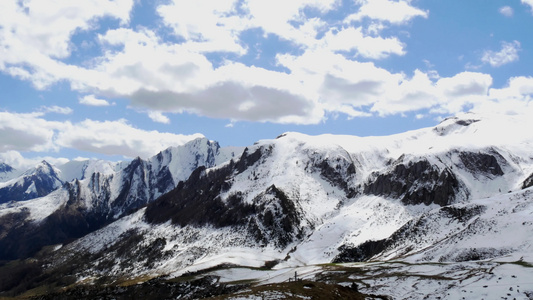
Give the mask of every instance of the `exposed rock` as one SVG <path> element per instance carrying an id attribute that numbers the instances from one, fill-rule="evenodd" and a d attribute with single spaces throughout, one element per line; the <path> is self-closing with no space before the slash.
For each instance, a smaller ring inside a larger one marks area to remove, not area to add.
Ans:
<path id="1" fill-rule="evenodd" d="M 522 189 L 525 189 L 530 187 L 533 186 L 533 173 L 527 177 L 523 182 L 521 186 Z"/>
<path id="2" fill-rule="evenodd" d="M 399 162 L 389 172 L 374 174 L 375 179 L 367 183 L 364 187 L 364 193 L 369 194 L 402 199 L 403 203 L 412 205 L 423 204 L 429 205 L 436 204 L 443 206 L 451 204 L 454 200 L 459 186 L 459 182 L 455 175 L 448 169 L 440 170 L 436 167 L 431 165 L 427 160 L 423 159 L 414 162 L 408 162 L 407 164 Z"/>
<path id="3" fill-rule="evenodd" d="M 478 152 L 479 153 L 469 152 L 464 151 L 459 153 L 459 157 L 465 168 L 474 174 L 485 175 L 501 176 L 505 174 L 504 173 L 498 161 L 506 161 L 498 152 L 494 151 L 490 154 Z"/>

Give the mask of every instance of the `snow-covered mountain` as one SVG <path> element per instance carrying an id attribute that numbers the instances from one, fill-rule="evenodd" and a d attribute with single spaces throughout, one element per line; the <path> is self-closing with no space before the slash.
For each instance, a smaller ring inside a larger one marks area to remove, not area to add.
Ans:
<path id="1" fill-rule="evenodd" d="M 65 182 L 70 182 L 76 179 L 82 180 L 90 176 L 94 173 L 99 173 L 103 175 L 110 175 L 125 167 L 123 166 L 129 162 L 111 162 L 103 160 L 97 160 L 91 159 L 89 160 L 73 160 L 61 165 L 55 167 L 60 170 L 60 178 Z"/>
<path id="2" fill-rule="evenodd" d="M 0 204 L 12 201 L 20 201 L 32 199 L 47 195 L 61 186 L 63 182 L 60 178 L 60 171 L 45 161 L 42 161 L 41 163 L 23 173 L 19 176 L 4 182 L 0 182 Z M 8 171 L 3 173 L 13 173 L 13 169 L 4 164 L 2 168 Z"/>
<path id="3" fill-rule="evenodd" d="M 15 175 L 16 177 L 16 171 L 14 168 L 7 164 L 0 162 L 0 182 L 3 182 L 13 178 Z"/>
<path id="4" fill-rule="evenodd" d="M 531 127 L 532 120 L 507 117 L 465 114 L 442 121 L 438 126 L 385 137 L 362 137 L 329 135 L 309 136 L 297 133 L 286 133 L 273 140 L 262 140 L 244 150 L 241 155 L 222 163 L 212 158 L 211 150 L 202 151 L 206 155 L 182 161 L 173 170 L 190 170 L 189 175 L 168 171 L 175 148 L 164 151 L 148 161 L 136 160 L 112 177 L 95 174 L 85 179 L 72 182 L 54 196 L 60 199 L 59 193 L 68 194 L 61 217 L 79 209 L 106 207 L 108 225 L 49 253 L 43 261 L 47 274 L 61 274 L 66 265 L 76 281 L 93 282 L 105 277 L 108 281 L 136 281 L 163 276 L 172 277 L 195 274 L 222 274 L 208 270 L 217 266 L 266 267 L 275 269 L 252 278 L 263 283 L 272 283 L 278 276 L 315 265 L 308 278 L 319 280 L 328 276 L 327 263 L 346 263 L 372 261 L 400 263 L 405 276 L 424 277 L 426 293 L 401 285 L 413 282 L 389 273 L 387 266 L 375 264 L 360 265 L 361 272 L 343 270 L 342 284 L 357 282 L 369 294 L 389 294 L 402 291 L 401 298 L 423 298 L 436 291 L 456 295 L 475 287 L 476 282 L 495 284 L 501 280 L 487 272 L 476 272 L 474 261 L 488 270 L 491 266 L 509 276 L 513 272 L 531 278 L 533 261 L 533 133 L 523 129 Z M 182 180 L 172 191 L 157 183 L 176 182 Z M 463 263 L 470 271 L 462 273 L 450 264 Z M 533 291 L 533 282 L 522 282 L 522 291 Z M 212 149 L 206 141 L 199 141 L 198 149 Z M 490 288 L 479 287 L 480 295 L 490 294 Z M 376 278 L 386 278 L 389 286 L 381 286 Z M 145 208 L 129 213 L 147 203 Z M 430 272 L 423 264 L 433 266 Z M 433 274 L 425 277 L 418 272 Z M 497 267 L 509 262 L 514 264 Z"/>
<path id="5" fill-rule="evenodd" d="M 44 197 L 22 202 L 13 202 L 0 206 L 0 223 L 6 223 L 0 230 L 0 258 L 8 258 L 23 257 L 34 253 L 43 246 L 59 243 L 80 237 L 144 206 L 175 187 L 179 181 L 186 179 L 192 171 L 201 166 L 211 167 L 238 154 L 239 148 L 221 148 L 217 143 L 204 138 L 199 138 L 181 146 L 170 148 L 147 160 L 136 158 L 121 168 L 124 164 L 114 164 L 97 161 L 76 162 L 62 167 L 64 179 L 74 178 L 71 182 L 66 182 L 59 188 L 61 171 L 56 168 L 53 173 L 57 181 L 53 192 Z M 8 222 L 3 220 L 18 220 Z"/>

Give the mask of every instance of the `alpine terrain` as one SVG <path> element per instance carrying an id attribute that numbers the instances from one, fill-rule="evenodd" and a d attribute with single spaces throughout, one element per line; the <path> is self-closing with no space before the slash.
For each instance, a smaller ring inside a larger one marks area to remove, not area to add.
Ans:
<path id="1" fill-rule="evenodd" d="M 201 138 L 175 148 L 170 148 L 147 160 L 138 158 L 128 162 L 74 161 L 61 166 L 52 166 L 44 161 L 33 169 L 21 172 L 0 163 L 0 296 L 39 299 L 133 299 L 195 299 L 215 296 L 219 299 L 277 299 L 281 298 L 336 299 L 533 299 L 533 143 L 532 120 L 509 116 L 462 114 L 444 120 L 437 126 L 390 136 L 368 137 L 327 135 L 311 136 L 290 132 L 271 140 L 262 140 L 245 148 L 221 148 L 218 143 Z"/>

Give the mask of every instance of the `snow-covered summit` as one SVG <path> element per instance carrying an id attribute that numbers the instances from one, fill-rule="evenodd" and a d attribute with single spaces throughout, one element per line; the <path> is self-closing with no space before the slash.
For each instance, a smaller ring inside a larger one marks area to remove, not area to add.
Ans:
<path id="1" fill-rule="evenodd" d="M 43 218 L 48 227 L 57 232 L 70 225 L 78 236 L 87 235 L 53 253 L 49 273 L 61 272 L 63 264 L 73 264 L 72 270 L 80 278 L 94 278 L 104 274 L 113 278 L 148 278 L 162 275 L 171 277 L 223 265 L 236 265 L 252 267 L 273 266 L 279 269 L 329 263 L 375 260 L 404 260 L 410 263 L 451 263 L 467 260 L 514 260 L 531 266 L 533 222 L 529 221 L 533 205 L 531 195 L 533 187 L 533 134 L 524 130 L 532 121 L 519 117 L 464 114 L 444 120 L 436 126 L 388 136 L 363 137 L 325 134 L 316 136 L 287 132 L 274 139 L 261 140 L 241 151 L 220 148 L 216 142 L 201 138 L 179 147 L 170 148 L 147 160 L 134 159 L 126 166 L 108 175 L 97 172 L 66 184 L 62 190 L 44 198 L 43 203 L 62 205 L 54 214 L 72 216 L 78 223 L 60 223 L 61 218 Z M 27 210 L 11 207 L 10 213 L 34 215 L 32 206 L 26 205 Z M 76 262 L 77 257 L 91 257 L 90 261 Z M 94 224 L 108 224 L 99 230 Z M 6 242 L 0 239 L 0 252 Z"/>
<path id="2" fill-rule="evenodd" d="M 476 209 L 478 202 L 488 206 L 494 198 L 500 203 L 512 195 L 522 195 L 533 183 L 533 158 L 529 153 L 533 141 L 531 133 L 521 134 L 520 129 L 527 121 L 501 119 L 497 117 L 467 114 L 444 120 L 436 126 L 389 136 L 367 137 L 324 135 L 313 136 L 292 132 L 286 133 L 275 139 L 262 140 L 245 149 L 240 157 L 212 168 L 200 168 L 174 190 L 148 205 L 146 210 L 89 236 L 75 245 L 97 254 L 103 248 L 103 242 L 115 241 L 120 233 L 115 229 L 133 230 L 142 241 L 137 250 L 118 259 L 138 262 L 125 272 L 139 274 L 176 274 L 222 264 L 244 264 L 257 267 L 269 261 L 278 261 L 280 266 L 297 266 L 375 257 L 395 258 L 424 250 L 420 248 L 401 248 L 401 240 L 431 239 L 416 229 L 430 224 L 425 219 L 436 217 L 442 226 L 454 226 L 441 231 L 452 235 L 466 227 L 457 225 L 456 219 L 466 220 L 483 214 L 487 209 Z M 136 255 L 143 252 L 143 246 L 161 242 L 161 260 Z M 529 249 L 522 245 L 514 250 L 490 250 L 494 254 Z M 244 261 L 233 253 L 243 253 L 241 257 L 255 257 L 253 261 Z M 146 264 L 147 259 L 152 261 L 151 268 L 134 267 Z M 119 239 L 115 244 L 120 248 L 128 242 Z M 520 212 L 528 200 L 522 196 Z M 524 226 L 513 221 L 508 227 Z M 117 255 L 102 252 L 102 262 L 106 259 L 103 255 Z M 371 244 L 389 238 L 394 240 Z M 451 237 L 438 235 L 440 240 Z M 512 214 L 513 208 L 504 211 Z M 404 239 L 396 237 L 410 235 Z"/>
<path id="3" fill-rule="evenodd" d="M 21 175 L 4 182 L 0 183 L 0 203 L 3 203 L 11 201 L 19 201 L 32 199 L 44 196 L 62 186 L 63 182 L 60 178 L 60 170 L 54 167 L 45 161 L 43 161 L 34 167 L 25 171 Z"/>
<path id="4" fill-rule="evenodd" d="M 88 159 L 90 160 L 72 160 L 64 164 L 57 166 L 61 173 L 60 174 L 61 179 L 66 182 L 69 182 L 75 179 L 84 179 L 94 173 L 100 173 L 105 175 L 109 175 L 117 171 L 118 166 L 121 162 L 113 162 L 102 160 Z"/>
<path id="5" fill-rule="evenodd" d="M 6 181 L 13 178 L 15 176 L 16 172 L 16 170 L 8 164 L 0 162 L 0 182 Z"/>
<path id="6" fill-rule="evenodd" d="M 4 196 L 7 201 L 29 200 L 24 203 L 8 203 L 0 206 L 0 217 L 19 219 L 23 222 L 39 224 L 25 230 L 14 223 L 14 230 L 22 230 L 18 239 L 7 241 L 6 253 L 0 252 L 0 256 L 13 257 L 28 255 L 29 251 L 27 247 L 20 251 L 12 244 L 37 243 L 35 247 L 46 245 L 38 243 L 60 243 L 67 239 L 80 237 L 140 208 L 176 187 L 178 182 L 186 180 L 195 169 L 201 166 L 210 168 L 229 159 L 239 157 L 241 148 L 222 148 L 215 142 L 202 137 L 191 141 L 181 146 L 169 148 L 146 160 L 139 158 L 126 162 L 115 163 L 98 160 L 72 161 L 56 168 L 44 161 L 35 167 L 25 172 L 23 176 L 4 183 L 0 183 L 0 199 Z M 37 196 L 27 192 L 39 187 L 40 181 L 35 184 L 26 183 L 29 179 L 46 178 L 50 178 L 50 189 Z M 42 236 L 37 242 L 33 242 L 34 236 Z M 0 247 L 2 244 L 2 239 L 0 234 Z M 21 194 L 28 197 L 23 198 Z"/>

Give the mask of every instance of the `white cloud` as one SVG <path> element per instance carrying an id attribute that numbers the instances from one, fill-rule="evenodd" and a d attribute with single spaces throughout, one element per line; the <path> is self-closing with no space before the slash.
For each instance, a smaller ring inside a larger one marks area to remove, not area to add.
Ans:
<path id="1" fill-rule="evenodd" d="M 488 92 L 489 88 L 492 84 L 492 77 L 487 74 L 472 72 L 462 72 L 451 77 L 438 79 L 437 85 L 444 95 L 450 98 L 459 97 L 486 96 Z"/>
<path id="2" fill-rule="evenodd" d="M 441 99 L 439 105 L 434 111 L 442 111 L 449 114 L 455 114 L 463 111 L 469 107 L 474 107 L 478 106 L 482 103 L 487 101 L 489 90 L 492 84 L 493 80 L 491 76 L 487 74 L 474 72 L 463 72 L 450 77 L 442 78 L 437 81 L 436 86 L 442 98 Z"/>
<path id="3" fill-rule="evenodd" d="M 79 103 L 84 105 L 93 106 L 109 106 L 110 104 L 107 100 L 96 98 L 96 96 L 94 95 L 87 95 L 79 99 Z"/>
<path id="4" fill-rule="evenodd" d="M 322 51 L 309 51 L 300 56 L 279 55 L 279 62 L 290 70 L 296 76 L 307 83 L 308 90 L 318 99 L 319 105 L 325 111 L 342 113 L 352 117 L 365 116 L 370 112 L 381 115 L 401 114 L 407 112 L 429 109 L 439 113 L 445 113 L 450 114 L 459 112 L 471 105 L 476 105 L 486 100 L 489 89 L 492 84 L 492 77 L 488 74 L 469 72 L 463 72 L 451 77 L 445 77 L 435 76 L 432 71 L 424 72 L 416 70 L 412 77 L 402 73 L 392 73 L 384 69 L 376 67 L 373 63 L 363 63 L 349 60 L 341 55 Z"/>
<path id="5" fill-rule="evenodd" d="M 335 0 L 300 0 L 286 1 L 282 0 L 260 1 L 253 1 L 249 0 L 244 2 L 243 9 L 249 13 L 251 26 L 254 28 L 260 28 L 267 34 L 274 34 L 285 40 L 293 42 L 310 48 L 316 41 L 315 39 L 317 26 L 318 27 L 327 25 L 315 18 L 307 19 L 303 13 L 304 8 L 314 9 L 324 13 L 334 9 L 339 2 Z"/>
<path id="6" fill-rule="evenodd" d="M 532 14 L 533 12 L 533 0 L 521 0 L 521 3 L 528 5 L 531 9 Z"/>
<path id="7" fill-rule="evenodd" d="M 69 161 L 67 158 L 46 156 L 42 157 L 42 156 L 28 158 L 23 156 L 20 152 L 11 150 L 6 152 L 0 153 L 0 161 L 5 163 L 18 170 L 23 171 L 28 169 L 37 165 L 44 160 L 54 165 L 60 165 L 65 163 Z"/>
<path id="8" fill-rule="evenodd" d="M 109 155 L 121 155 L 129 157 L 139 156 L 146 158 L 168 147 L 181 145 L 189 141 L 202 136 L 201 134 L 183 135 L 153 131 L 148 131 L 136 128 L 124 120 L 112 121 L 102 121 L 87 120 L 78 123 L 50 121 L 46 119 L 44 113 L 21 114 L 6 112 L 0 112 L 0 154 L 3 153 L 0 157 L 6 160 L 10 157 L 11 161 L 17 161 L 17 153 L 22 152 L 58 151 L 62 148 L 70 148 Z M 24 164 L 21 160 L 18 164 Z"/>
<path id="9" fill-rule="evenodd" d="M 415 7 L 411 6 L 410 1 L 372 0 L 356 0 L 356 3 L 360 4 L 361 6 L 358 12 L 348 16 L 345 20 L 345 22 L 361 21 L 364 18 L 368 18 L 375 20 L 390 22 L 392 24 L 403 24 L 416 17 L 428 18 L 428 12 Z"/>
<path id="10" fill-rule="evenodd" d="M 74 111 L 70 108 L 68 107 L 52 106 L 48 107 L 44 106 L 46 107 L 41 107 L 41 111 L 45 112 L 46 113 L 54 113 L 67 115 L 72 113 Z"/>
<path id="11" fill-rule="evenodd" d="M 166 124 L 170 124 L 170 119 L 166 116 L 161 113 L 161 112 L 154 111 L 150 111 L 148 114 L 149 118 L 155 122 Z"/>
<path id="12" fill-rule="evenodd" d="M 533 77 L 527 77 L 522 76 L 518 77 L 512 77 L 508 82 L 507 86 L 499 89 L 490 89 L 490 98 L 494 100 L 500 101 L 513 100 L 518 100 L 528 102 L 533 99 Z"/>
<path id="13" fill-rule="evenodd" d="M 72 148 L 80 150 L 111 155 L 122 155 L 128 157 L 134 157 L 138 156 L 145 158 L 154 155 L 163 149 L 173 146 L 178 146 L 197 138 L 204 136 L 200 134 L 190 135 L 180 135 L 155 131 L 146 131 L 134 127 L 124 120 L 102 122 L 91 120 L 86 120 L 76 124 L 67 124 L 58 134 L 56 143 L 62 147 Z"/>
<path id="14" fill-rule="evenodd" d="M 13 76 L 32 81 L 40 89 L 62 80 L 70 82 L 71 88 L 88 95 L 79 98 L 80 105 L 109 106 L 107 99 L 119 97 L 130 99 L 132 106 L 153 112 L 148 116 L 157 122 L 169 123 L 163 112 L 188 112 L 209 117 L 266 122 L 311 124 L 319 122 L 324 116 L 324 102 L 316 88 L 315 80 L 326 81 L 327 96 L 345 94 L 350 85 L 358 84 L 346 70 L 339 85 L 334 82 L 338 76 L 331 65 L 321 70 L 322 76 L 308 76 L 295 69 L 288 73 L 250 66 L 228 60 L 215 67 L 207 58 L 205 52 L 216 51 L 233 52 L 239 55 L 244 54 L 249 46 L 239 39 L 242 31 L 254 28 L 299 45 L 303 49 L 310 49 L 327 53 L 336 52 L 341 56 L 355 52 L 356 57 L 376 59 L 405 54 L 404 44 L 396 37 L 365 36 L 362 28 L 328 23 L 319 17 L 307 18 L 304 9 L 312 10 L 321 14 L 336 9 L 341 2 L 334 0 L 323 1 L 315 0 L 281 1 L 273 2 L 227 0 L 194 2 L 178 0 L 156 7 L 164 24 L 185 42 L 172 43 L 164 41 L 155 31 L 140 27 L 136 29 L 122 27 L 108 30 L 101 34 L 94 45 L 101 48 L 103 55 L 82 66 L 72 65 L 58 59 L 69 56 L 72 51 L 69 39 L 77 31 L 90 29 L 98 18 L 107 15 L 120 19 L 124 23 L 128 21 L 131 1 L 122 0 L 119 11 L 111 11 L 109 1 L 96 0 L 90 5 L 72 8 L 71 22 L 61 23 L 62 29 L 55 34 L 61 49 L 39 52 L 40 46 L 33 52 L 18 56 L 10 52 L 4 70 Z M 395 4 L 385 3 L 395 8 L 405 9 L 403 18 L 391 17 L 391 22 L 399 24 L 424 13 L 404 3 Z M 25 22 L 5 21 L 9 28 L 20 30 L 29 26 L 43 26 L 41 18 L 32 21 L 22 12 L 17 14 Z M 22 35 L 8 39 L 14 45 L 34 36 Z M 366 2 L 361 9 L 372 13 L 372 4 Z M 365 66 L 352 60 L 346 60 L 348 65 Z M 372 88 L 372 82 L 362 82 L 362 86 Z M 339 109 L 356 113 L 341 105 Z M 364 96 L 360 103 L 370 103 Z M 11 10 L 17 10 L 18 5 L 13 3 Z M 327 33 L 318 38 L 318 32 Z M 59 26 L 52 22 L 51 27 Z M 69 8 L 68 5 L 57 9 Z"/>
<path id="15" fill-rule="evenodd" d="M 337 32 L 329 31 L 322 40 L 324 48 L 334 51 L 347 51 L 356 50 L 358 54 L 366 58 L 379 59 L 387 57 L 392 54 L 399 55 L 404 55 L 405 53 L 403 44 L 396 37 L 388 38 L 365 36 L 362 31 L 361 27 L 358 28 L 350 27 Z"/>
<path id="16" fill-rule="evenodd" d="M 176 35 L 186 40 L 189 48 L 201 52 L 212 52 L 219 51 L 234 52 L 243 54 L 246 51 L 239 41 L 238 34 L 249 26 L 246 19 L 238 15 L 236 9 L 238 4 L 238 0 L 198 0 L 194 1 L 182 0 L 174 0 L 169 3 L 157 7 L 157 11 L 161 16 L 165 24 L 173 29 Z"/>
<path id="17" fill-rule="evenodd" d="M 520 42 L 516 41 L 510 42 L 502 42 L 502 48 L 500 51 L 496 52 L 489 50 L 484 52 L 481 59 L 483 63 L 487 63 L 494 67 L 498 67 L 518 60 L 519 58 L 518 52 L 521 50 L 520 46 Z"/>
<path id="18" fill-rule="evenodd" d="M 43 113 L 20 114 L 7 112 L 0 112 L 0 152 L 12 151 L 47 151 L 57 149 L 53 142 L 54 130 L 60 127 L 60 123 L 48 121 L 42 118 Z"/>
<path id="19" fill-rule="evenodd" d="M 323 120 L 326 113 L 341 113 L 353 117 L 373 114 L 386 115 L 426 109 L 454 113 L 469 105 L 478 105 L 486 98 L 493 79 L 487 74 L 466 72 L 442 79 L 435 71 L 416 71 L 411 74 L 389 71 L 370 62 L 359 62 L 359 57 L 375 60 L 406 53 L 406 45 L 396 36 L 379 36 L 387 26 L 404 24 L 417 17 L 428 18 L 428 12 L 412 6 L 410 1 L 359 1 L 359 11 L 347 18 L 344 23 L 331 23 L 321 15 L 339 8 L 342 3 L 335 0 L 308 0 L 263 2 L 230 0 L 214 1 L 203 0 L 194 2 L 177 0 L 158 6 L 156 11 L 162 16 L 162 25 L 170 28 L 179 42 L 165 41 L 156 29 L 122 27 L 103 31 L 94 42 L 94 47 L 100 47 L 102 55 L 82 65 L 72 65 L 61 59 L 69 56 L 73 50 L 70 39 L 76 31 L 90 30 L 102 16 L 110 16 L 127 23 L 132 2 L 96 0 L 72 10 L 71 22 L 52 21 L 51 26 L 65 26 L 53 34 L 56 48 L 38 51 L 47 45 L 29 44 L 36 48 L 22 47 L 23 42 L 36 36 L 28 31 L 29 26 L 43 26 L 45 14 L 33 20 L 14 2 L 2 8 L 14 10 L 14 18 L 0 21 L 21 35 L 8 34 L 7 38 L 0 43 L 10 49 L 0 60 L 0 69 L 16 77 L 31 81 L 40 88 L 62 80 L 70 82 L 71 88 L 85 94 L 79 100 L 80 104 L 98 106 L 111 105 L 106 99 L 125 98 L 131 100 L 131 106 L 147 113 L 153 121 L 169 124 L 170 120 L 165 114 L 186 112 L 215 118 L 283 123 L 316 124 Z M 76 147 L 109 154 L 123 151 L 129 156 L 144 155 L 153 149 L 136 140 L 118 139 L 114 145 L 111 141 L 116 138 L 104 130 L 103 125 L 123 128 L 124 134 L 144 135 L 125 121 L 87 122 L 75 124 L 60 124 L 69 130 L 51 126 L 52 143 L 35 142 L 43 148 Z M 240 39 L 243 32 L 250 29 L 260 30 L 267 37 L 273 35 L 299 49 L 291 54 L 279 53 L 275 56 L 275 70 L 237 62 L 253 46 Z M 502 43 L 501 52 L 487 51 L 482 58 L 485 63 L 498 66 L 518 59 L 519 42 Z M 232 52 L 231 59 L 223 59 L 215 65 L 208 59 L 208 52 Z M 88 127 L 102 133 L 102 140 L 90 134 Z M 121 9 L 116 11 L 109 8 L 110 3 L 120 4 Z M 33 149 L 33 145 L 5 150 Z M 18 56 L 16 49 L 26 52 Z M 86 133 L 76 135 L 74 129 Z M 305 14 L 313 11 L 312 19 Z"/>
<path id="20" fill-rule="evenodd" d="M 47 64 L 47 58 L 64 58 L 69 56 L 72 50 L 71 37 L 77 30 L 86 30 L 90 29 L 94 20 L 105 16 L 116 18 L 125 23 L 129 21 L 129 13 L 133 5 L 133 0 L 121 0 L 111 1 L 107 0 L 75 1 L 52 1 L 30 0 L 26 1 L 6 0 L 0 2 L 0 36 L 4 37 L 0 41 L 0 48 L 9 49 L 0 56 L 0 70 L 6 70 L 6 64 L 29 63 L 27 67 L 10 70 L 24 76 L 24 72 L 30 72 L 41 63 Z"/>
<path id="21" fill-rule="evenodd" d="M 507 17 L 512 17 L 514 13 L 514 10 L 509 6 L 504 6 L 500 8 L 499 11 L 501 14 Z"/>

